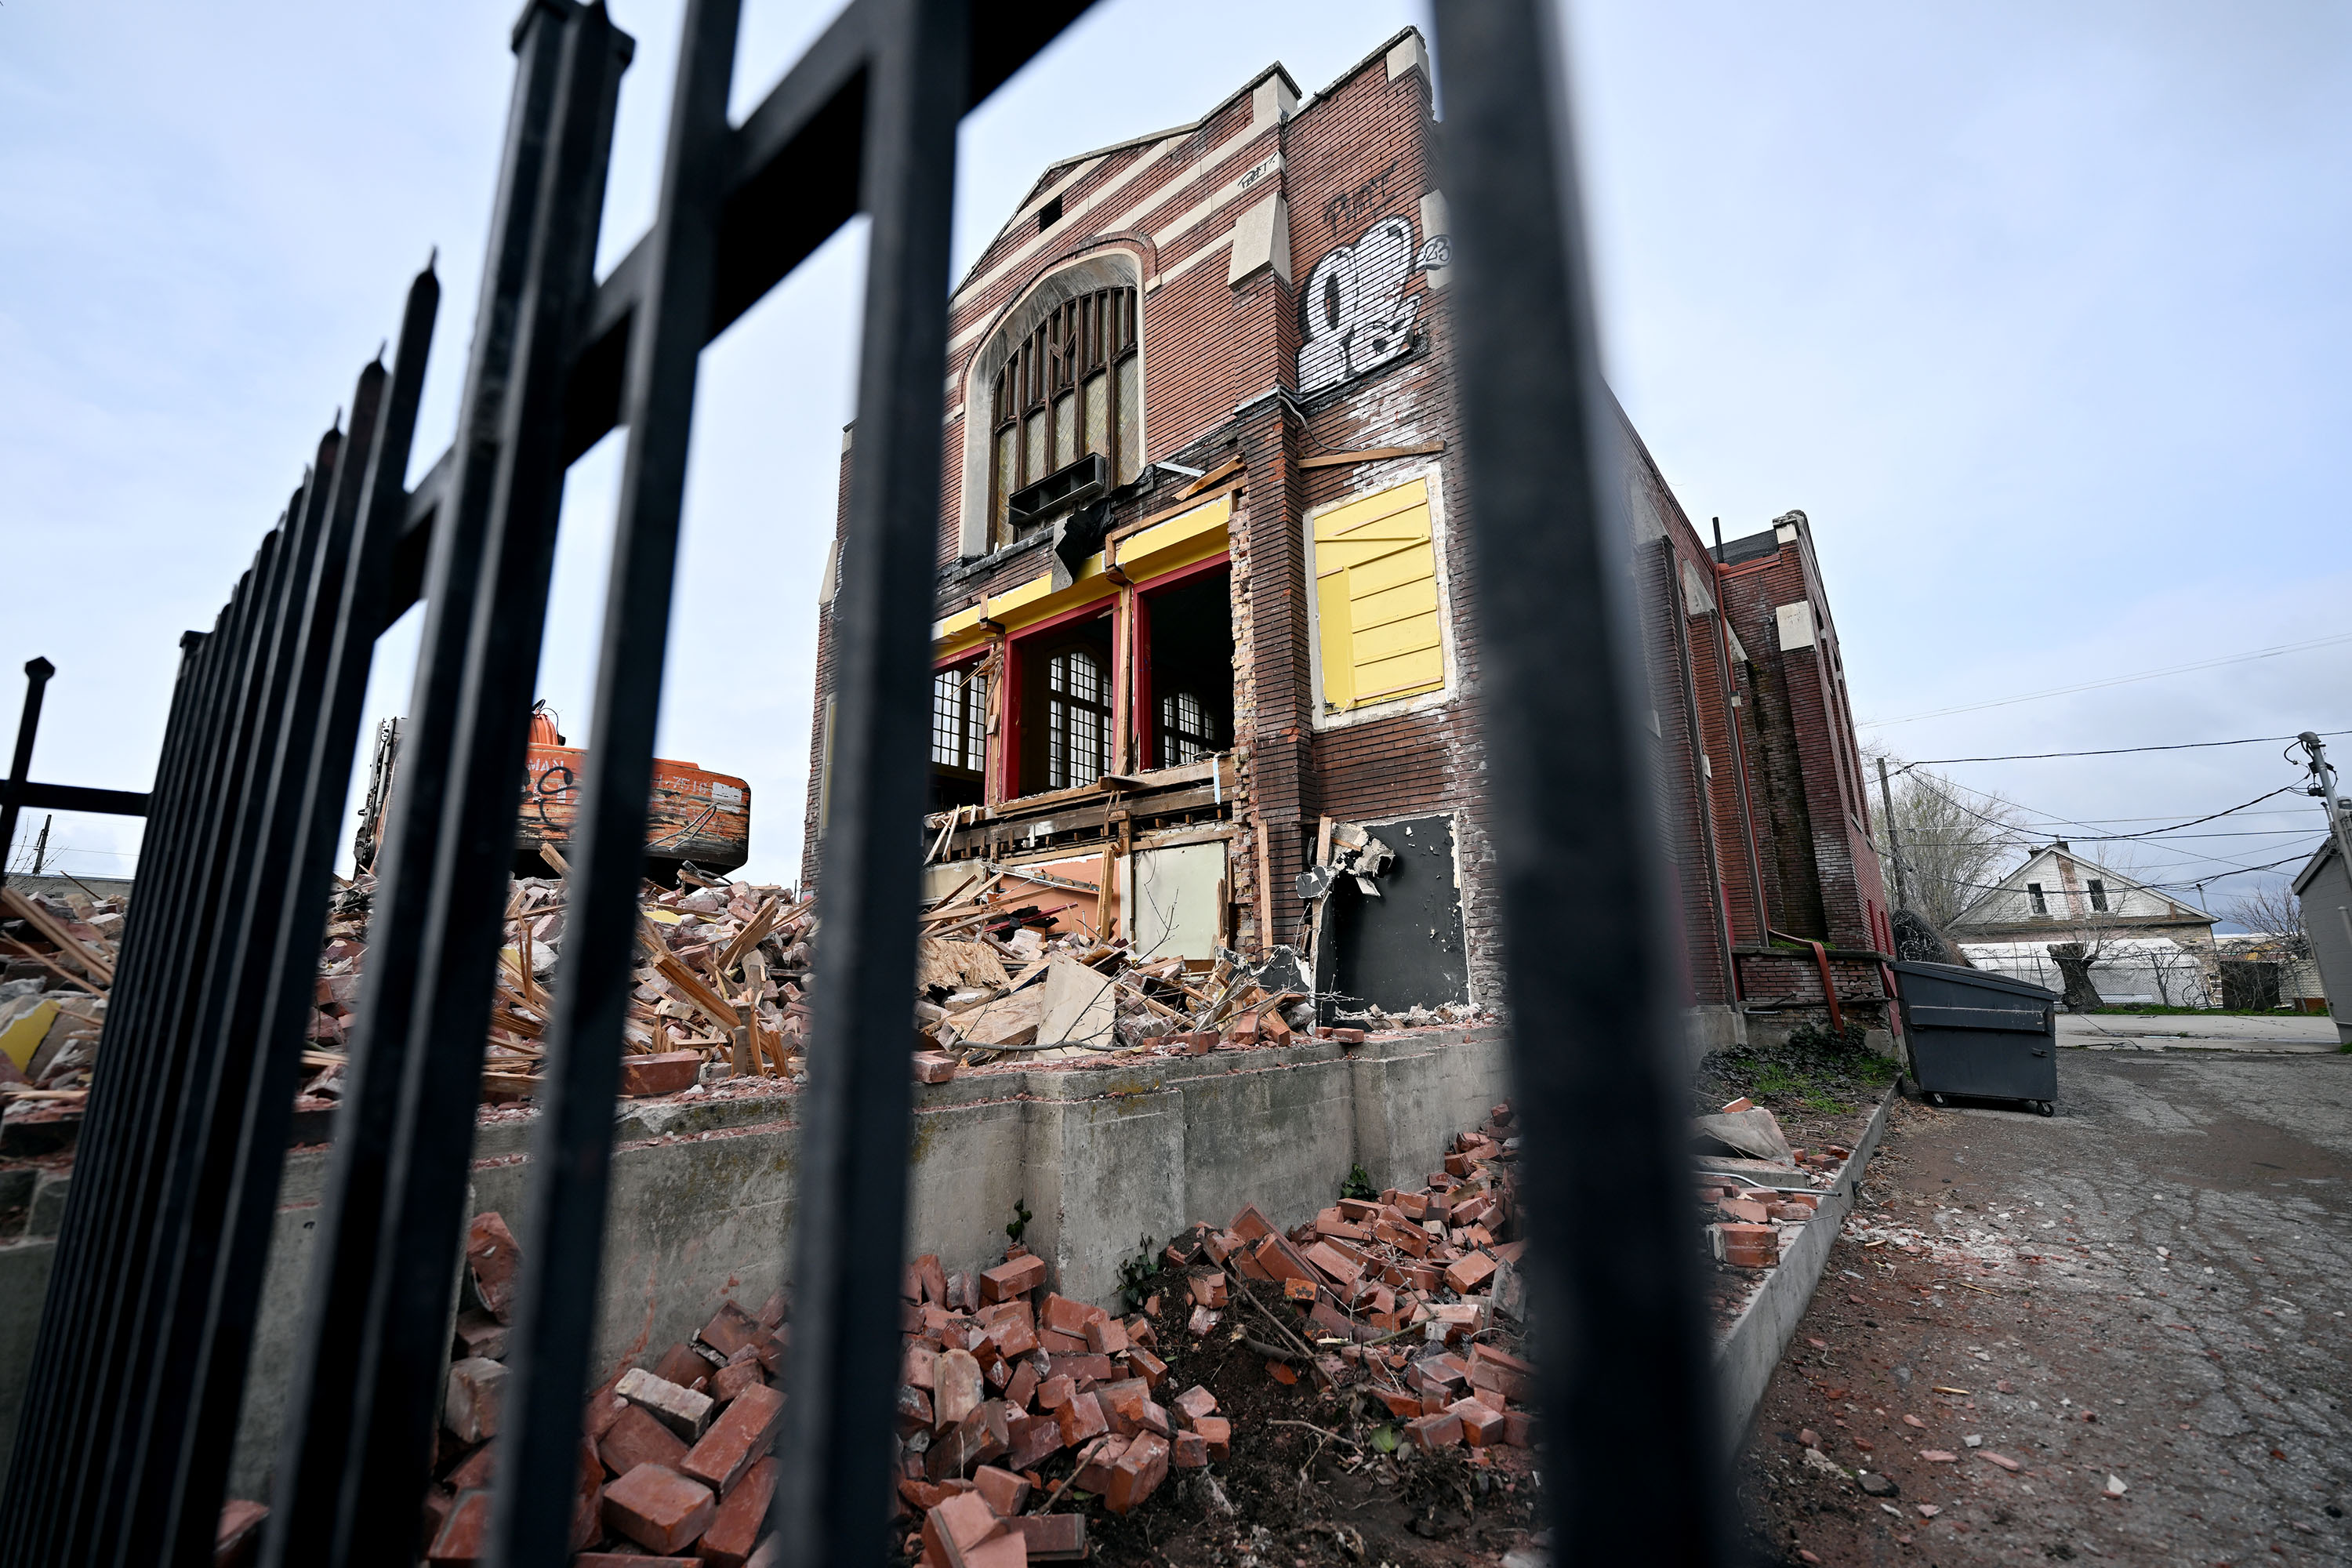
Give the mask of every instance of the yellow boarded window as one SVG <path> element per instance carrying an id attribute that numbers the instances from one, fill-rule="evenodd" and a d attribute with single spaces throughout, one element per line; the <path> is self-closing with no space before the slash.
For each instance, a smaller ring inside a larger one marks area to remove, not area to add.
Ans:
<path id="1" fill-rule="evenodd" d="M 1313 522 L 1323 695 L 1326 711 L 1342 711 L 1441 689 L 1444 676 L 1427 481 L 1416 480 L 1326 512 Z"/>

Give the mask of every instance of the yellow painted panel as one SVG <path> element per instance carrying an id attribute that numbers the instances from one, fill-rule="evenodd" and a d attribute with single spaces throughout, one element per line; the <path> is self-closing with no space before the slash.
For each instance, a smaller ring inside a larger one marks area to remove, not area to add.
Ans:
<path id="1" fill-rule="evenodd" d="M 55 1002 L 43 1000 L 0 1032 L 0 1054 L 5 1054 L 21 1073 L 28 1067 L 31 1058 L 58 1016 L 59 1009 Z"/>
<path id="2" fill-rule="evenodd" d="M 1222 534 L 1229 522 L 1233 509 L 1232 498 L 1228 494 L 1118 542 L 1115 560 L 1132 575 L 1134 566 L 1148 556 L 1212 531 Z"/>
<path id="3" fill-rule="evenodd" d="M 1318 625 L 1324 701 L 1330 707 L 1341 710 L 1353 706 L 1355 685 L 1347 573 L 1341 572 L 1318 580 Z"/>
<path id="4" fill-rule="evenodd" d="M 1426 538 L 1376 539 L 1353 539 L 1341 542 L 1318 544 L 1316 552 L 1319 576 L 1325 571 L 1347 567 L 1360 567 L 1369 563 L 1408 551 L 1430 552 Z"/>
<path id="5" fill-rule="evenodd" d="M 1350 569 L 1353 595 L 1360 597 L 1412 582 L 1434 579 L 1434 553 L 1425 543 L 1399 551 Z"/>
<path id="6" fill-rule="evenodd" d="M 1052 592 L 1052 577 L 1049 572 L 986 599 L 984 606 L 990 618 L 1002 620 L 1005 612 L 1013 610 L 1045 597 Z"/>
<path id="7" fill-rule="evenodd" d="M 1219 554 L 1228 548 L 1229 539 L 1223 531 L 1205 532 L 1145 557 L 1131 557 L 1122 551 L 1119 557 L 1121 569 L 1135 584 L 1147 584 L 1155 577 Z"/>
<path id="8" fill-rule="evenodd" d="M 1433 647 L 1360 666 L 1355 677 L 1360 696 L 1355 700 L 1360 703 L 1442 688 L 1444 679 L 1442 650 Z"/>
<path id="9" fill-rule="evenodd" d="M 1315 521 L 1316 539 L 1336 538 L 1349 530 L 1412 507 L 1426 507 L 1427 499 L 1426 480 L 1414 480 L 1325 512 Z"/>
<path id="10" fill-rule="evenodd" d="M 935 641 L 943 641 L 978 629 L 982 612 L 982 605 L 976 604 L 935 624 L 933 635 Z"/>
<path id="11" fill-rule="evenodd" d="M 1360 631 L 1415 616 L 1425 616 L 1434 619 L 1436 602 L 1434 578 L 1424 578 L 1390 589 L 1360 595 L 1353 600 L 1351 615 L 1354 626 Z"/>
<path id="12" fill-rule="evenodd" d="M 1360 689 L 1370 689 L 1375 683 L 1366 679 L 1364 672 L 1376 662 L 1412 651 L 1439 647 L 1440 639 L 1435 616 L 1416 616 L 1378 626 L 1355 628 L 1353 638 Z"/>

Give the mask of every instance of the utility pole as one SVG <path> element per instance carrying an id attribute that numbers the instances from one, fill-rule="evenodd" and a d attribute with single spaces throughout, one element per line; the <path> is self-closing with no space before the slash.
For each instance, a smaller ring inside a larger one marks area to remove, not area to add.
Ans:
<path id="1" fill-rule="evenodd" d="M 33 851 L 32 873 L 37 877 L 44 869 L 47 846 L 53 823 L 53 816 L 46 816 Z"/>
<path id="2" fill-rule="evenodd" d="M 2352 835 L 2347 835 L 2347 818 L 2338 795 L 2336 773 L 2326 758 L 2324 743 L 2315 732 L 2305 731 L 2297 739 L 2307 753 L 2307 763 L 2313 779 L 2305 793 L 2320 797 L 2328 818 L 2333 840 L 2347 876 L 2352 878 Z M 2340 906 L 2337 911 L 2346 923 L 2347 938 L 2352 938 L 2352 910 Z"/>
<path id="3" fill-rule="evenodd" d="M 1911 908 L 1906 879 L 1892 800 L 1886 760 L 1882 756 L 1877 759 L 1877 770 L 1881 784 L 1890 856 L 1895 878 L 1898 908 Z"/>

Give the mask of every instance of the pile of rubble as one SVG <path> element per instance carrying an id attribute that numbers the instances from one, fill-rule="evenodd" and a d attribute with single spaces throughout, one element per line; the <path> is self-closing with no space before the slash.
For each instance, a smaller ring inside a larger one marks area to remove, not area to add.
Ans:
<path id="1" fill-rule="evenodd" d="M 51 1114 L 78 1109 L 85 1100 L 119 954 L 124 918 L 120 900 L 76 892 L 63 898 L 6 889 L 0 895 L 0 1104 L 12 1111 L 12 1120 L 51 1108 Z"/>
<path id="2" fill-rule="evenodd" d="M 1230 1352 L 1319 1402 L 1346 1397 L 1389 1437 L 1380 1452 L 1461 1450 L 1482 1466 L 1502 1447 L 1528 1447 L 1532 1366 L 1504 1347 L 1514 1323 L 1517 1221 L 1511 1112 L 1498 1106 L 1486 1127 L 1460 1138 L 1423 1187 L 1346 1200 L 1286 1234 L 1250 1204 L 1222 1229 L 1196 1223 L 1131 1277 L 1143 1298 L 1123 1315 L 1055 1294 L 1045 1261 L 1014 1241 L 999 1266 L 950 1272 L 930 1254 L 906 1268 L 895 1486 L 906 1552 L 931 1568 L 998 1568 L 1087 1559 L 1092 1505 L 1117 1518 L 1134 1514 L 1178 1472 L 1210 1472 L 1234 1457 L 1235 1417 L 1184 1363 L 1228 1363 Z M 764 1568 L 777 1550 L 762 1534 L 776 1482 L 787 1302 L 779 1292 L 754 1312 L 726 1300 L 695 1336 L 649 1359 L 633 1356 L 589 1397 L 569 1544 L 576 1568 L 619 1568 L 656 1556 L 724 1568 Z M 475 1563 L 486 1547 L 506 1388 L 509 1323 L 522 1259 L 504 1219 L 493 1211 L 473 1218 L 422 1537 L 426 1562 Z M 223 1537 L 253 1538 L 267 1510 L 241 1500 L 224 1512 Z"/>
<path id="3" fill-rule="evenodd" d="M 929 1566 L 1077 1560 L 1087 1552 L 1083 1506 L 1097 1498 L 1111 1515 L 1131 1514 L 1176 1471 L 1211 1469 L 1231 1455 L 1234 1420 L 1207 1388 L 1175 1366 L 1237 1344 L 1262 1360 L 1272 1381 L 1360 1397 L 1391 1426 L 1394 1439 L 1423 1451 L 1529 1445 L 1529 1365 L 1496 1343 L 1499 1310 L 1516 1315 L 1517 1242 L 1496 1239 L 1517 1230 L 1509 1109 L 1497 1106 L 1488 1125 L 1461 1138 L 1423 1187 L 1343 1200 L 1287 1234 L 1247 1205 L 1222 1229 L 1197 1223 L 1165 1247 L 1139 1310 L 1124 1318 L 1049 1293 L 1033 1309 L 1047 1268 L 1015 1245 L 1004 1264 L 974 1276 L 943 1275 L 935 1258 L 909 1268 L 898 1494 L 922 1519 L 905 1544 Z M 1180 1290 L 1184 1340 L 1164 1345 L 1154 1322 L 1173 1323 L 1161 1300 Z"/>
<path id="4" fill-rule="evenodd" d="M 1705 1216 L 1705 1232 L 1713 1260 L 1726 1271 L 1763 1271 L 1776 1267 L 1803 1225 L 1813 1219 L 1824 1193 L 1851 1150 L 1832 1143 L 1818 1151 L 1790 1147 L 1775 1115 L 1743 1097 L 1724 1106 L 1720 1112 L 1696 1118 L 1694 1130 L 1700 1142 L 1718 1145 L 1728 1153 L 1701 1159 L 1696 1194 Z"/>
<path id="5" fill-rule="evenodd" d="M 808 1010 L 805 995 L 815 917 L 814 903 L 781 888 L 701 878 L 688 871 L 677 889 L 647 882 L 641 896 L 635 984 L 624 1030 L 623 1094 L 669 1094 L 713 1079 L 738 1076 L 791 1076 L 799 1070 Z M 549 852 L 555 877 L 515 879 L 510 887 L 496 992 L 486 1029 L 482 1098 L 492 1104 L 528 1100 L 537 1089 L 564 929 L 562 861 Z M 366 872 L 340 886 L 332 900 L 305 1065 L 316 1072 L 304 1092 L 334 1099 L 347 1061 L 346 1035 L 357 1008 L 375 879 Z"/>

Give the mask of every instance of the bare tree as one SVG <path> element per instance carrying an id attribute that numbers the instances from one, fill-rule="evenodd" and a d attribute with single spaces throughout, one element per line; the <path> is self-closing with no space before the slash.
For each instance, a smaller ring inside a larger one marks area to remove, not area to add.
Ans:
<path id="1" fill-rule="evenodd" d="M 2251 932 L 2273 938 L 2280 950 L 2274 956 L 2283 959 L 2308 959 L 2312 952 L 2300 902 L 2288 880 L 2283 879 L 2232 900 L 2224 911 L 2227 918 Z"/>
<path id="2" fill-rule="evenodd" d="M 2028 843 L 2020 809 L 2000 797 L 1960 790 L 1950 779 L 1914 767 L 1902 773 L 1893 784 L 1893 829 L 1897 837 L 1909 906 L 1941 932 L 1948 932 L 1961 912 L 1999 879 L 1997 868 Z M 1880 820 L 1876 838 L 1886 888 L 1892 892 L 1897 885 L 1885 822 Z M 1874 775 L 1875 753 L 1869 755 L 1866 772 Z M 1883 805 L 1873 817 L 1885 816 Z M 1888 755 L 1890 768 L 1898 761 Z"/>

